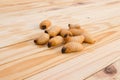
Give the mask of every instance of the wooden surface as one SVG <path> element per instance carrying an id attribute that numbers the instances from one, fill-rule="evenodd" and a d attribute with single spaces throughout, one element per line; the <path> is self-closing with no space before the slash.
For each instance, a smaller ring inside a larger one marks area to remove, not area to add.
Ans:
<path id="1" fill-rule="evenodd" d="M 0 55 L 0 80 L 55 80 L 67 80 L 65 79 L 74 80 L 82 80 L 88 78 L 88 80 L 96 80 L 99 78 L 90 77 L 93 74 L 99 71 L 112 63 L 113 63 L 120 59 L 120 1 L 118 0 L 59 0 L 61 1 L 55 0 L 53 1 L 51 0 L 0 0 Z M 39 22 L 45 19 L 48 19 L 52 21 L 53 25 L 59 25 L 64 28 L 67 28 L 67 24 L 70 23 L 78 23 L 92 34 L 97 41 L 96 43 L 92 45 L 84 44 L 85 48 L 82 52 L 73 53 L 69 54 L 61 54 L 60 50 L 62 46 L 57 47 L 55 48 L 49 49 L 45 46 L 38 46 L 33 43 L 33 40 L 43 31 L 39 29 Z M 107 80 L 105 77 L 103 80 Z M 117 77 L 116 80 L 120 80 Z M 120 64 L 119 61 L 118 64 Z"/>
<path id="2" fill-rule="evenodd" d="M 103 69 L 100 71 L 96 73 L 90 77 L 84 80 L 120 80 L 120 60 L 119 60 L 114 63 L 110 65 L 111 67 L 111 65 L 114 66 L 115 70 L 116 68 L 116 73 L 114 74 L 109 74 L 105 73 L 105 69 Z"/>

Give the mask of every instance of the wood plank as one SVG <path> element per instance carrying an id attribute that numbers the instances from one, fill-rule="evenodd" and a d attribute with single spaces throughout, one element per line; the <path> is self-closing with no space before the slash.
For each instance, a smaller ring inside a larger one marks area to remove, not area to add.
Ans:
<path id="1" fill-rule="evenodd" d="M 29 41 L 13 45 L 14 46 L 10 46 L 0 49 L 1 54 L 0 55 L 0 65 L 7 64 L 5 63 L 11 62 L 15 60 L 17 60 L 26 56 L 32 55 L 38 53 L 38 52 L 42 52 L 48 49 L 46 46 L 38 46 L 34 45 L 33 40 Z M 112 18 L 102 21 L 98 23 L 87 24 L 83 26 L 83 27 L 93 34 L 95 33 L 99 33 L 99 32 L 114 28 L 114 27 L 119 26 L 119 24 L 120 20 L 119 22 L 120 17 L 116 17 Z"/>
<path id="2" fill-rule="evenodd" d="M 0 18 L 2 19 L 0 22 L 0 80 L 21 80 L 25 79 L 29 80 L 39 79 L 37 80 L 48 79 L 52 80 L 61 79 L 59 80 L 73 79 L 80 80 L 84 79 L 94 73 L 114 62 L 119 59 L 120 59 L 120 24 L 120 1 L 118 0 L 105 0 L 107 1 L 101 0 L 85 0 L 87 1 L 79 0 L 62 0 L 59 2 L 56 0 L 52 1 L 46 0 L 45 1 L 37 0 L 33 1 L 33 0 L 26 1 L 22 0 L 21 1 L 17 0 L 10 0 L 12 1 L 5 0 L 1 0 L 0 3 Z M 61 27 L 66 28 L 67 24 L 70 23 L 78 23 L 82 25 L 82 27 L 83 27 L 93 34 L 97 41 L 96 44 L 92 45 L 85 44 L 83 45 L 87 47 L 81 52 L 74 53 L 62 55 L 60 51 L 62 46 L 60 46 L 55 48 L 49 49 L 45 46 L 38 46 L 34 45 L 33 40 L 34 39 L 39 36 L 39 35 L 42 31 L 43 30 L 39 30 L 39 22 L 46 18 L 49 19 L 55 24 L 59 24 Z M 54 74 L 58 74 L 56 75 L 54 77 Z"/>
<path id="3" fill-rule="evenodd" d="M 43 47 L 39 48 L 37 45 L 36 47 L 32 41 L 29 42 L 21 43 L 13 46 L 9 46 L 11 47 L 1 49 L 0 52 L 2 52 L 0 55 L 0 61 L 1 65 L 6 64 L 9 62 L 9 63 L 12 62 L 16 61 L 14 62 L 18 61 L 17 64 L 19 61 L 20 60 L 21 62 L 21 58 L 23 61 L 25 56 L 25 59 L 30 56 L 27 55 L 30 55 L 32 56 L 39 53 L 37 52 L 40 52 L 40 54 L 38 54 L 42 56 L 44 54 L 45 55 L 49 55 L 45 53 L 43 53 L 40 51 L 48 49 L 46 48 L 48 47 Z M 108 31 L 100 33 L 99 35 L 103 33 L 105 33 L 106 36 L 108 33 L 113 33 L 111 32 L 112 28 L 116 26 L 116 23 L 114 24 L 115 26 L 107 26 L 107 25 L 103 23 L 104 24 L 100 23 L 97 23 L 99 24 L 91 24 L 84 26 L 90 31 L 94 33 L 98 32 L 96 33 L 103 31 L 103 30 L 107 30 L 108 28 Z M 7 67 L 5 67 L 0 69 L 3 70 L 5 68 Z M 93 29 L 97 28 L 97 30 L 96 31 Z M 38 57 L 38 55 L 37 55 L 34 57 Z M 8 64 L 7 66 L 12 66 Z M 23 73 L 21 73 L 24 75 L 27 75 Z M 104 36 L 99 36 L 101 37 L 105 36 L 103 35 Z M 46 59 L 44 56 L 43 60 L 45 58 Z M 91 29 L 90 26 L 90 25 L 91 25 Z M 31 50 L 33 51 L 28 51 Z M 104 25 L 104 29 L 103 27 Z M 55 63 L 54 65 L 56 65 Z M 18 67 L 17 65 L 16 67 Z M 37 67 L 36 69 L 38 69 Z"/>
<path id="4" fill-rule="evenodd" d="M 1 2 L 0 6 L 1 12 L 0 10 L 1 13 L 14 12 L 18 11 L 19 12 L 25 10 L 31 10 L 32 8 L 32 10 L 37 8 L 41 8 L 43 12 L 43 7 L 45 12 L 46 11 L 52 8 L 57 8 L 55 9 L 60 8 L 64 7 L 63 8 L 73 5 L 81 5 L 91 3 L 89 4 L 94 4 L 95 5 L 99 3 L 100 4 L 110 3 L 117 2 L 117 3 L 120 1 L 116 0 L 108 0 L 110 1 L 98 0 L 94 1 L 90 0 L 85 0 L 87 1 L 81 0 L 62 0 L 58 2 L 57 0 L 52 1 L 46 0 L 42 1 L 40 0 L 36 0 L 32 1 L 34 0 L 25 1 L 21 0 L 23 1 L 10 0 L 12 1 L 5 0 L 1 0 L 0 4 Z"/>
<path id="5" fill-rule="evenodd" d="M 95 72 L 98 71 L 108 65 L 114 62 L 119 59 L 120 59 L 120 50 L 119 52 L 120 46 L 117 44 L 120 44 L 120 39 L 116 40 L 110 43 L 109 44 L 102 47 L 98 48 L 97 49 L 87 53 L 69 61 L 61 64 L 48 70 L 47 70 L 36 75 L 25 80 L 49 80 L 47 79 L 54 80 L 64 80 L 68 79 L 73 80 L 73 79 L 78 80 L 82 80 L 89 76 Z M 116 49 L 111 49 L 114 48 Z M 56 74 L 58 75 L 55 75 Z"/>
<path id="6" fill-rule="evenodd" d="M 113 74 L 107 73 L 105 73 L 105 69 L 103 69 L 100 71 L 96 73 L 90 77 L 89 77 L 86 79 L 84 80 L 120 80 L 120 60 L 119 60 L 114 63 L 110 65 L 111 67 L 111 65 L 114 66 L 117 71 L 118 72 Z M 109 67 L 110 66 L 108 66 L 108 67 Z M 110 70 L 111 70 L 111 69 L 110 68 Z"/>
<path id="7" fill-rule="evenodd" d="M 44 51 L 45 52 L 41 52 L 30 56 L 24 57 L 18 60 L 16 60 L 14 61 L 0 66 L 0 75 L 1 79 L 6 80 L 13 79 L 17 79 L 22 78 L 22 79 L 32 75 L 48 69 L 56 65 L 64 63 L 63 64 L 65 63 L 62 62 L 65 62 L 71 59 L 76 57 L 80 57 L 84 60 L 85 59 L 81 57 L 81 54 L 85 53 L 86 57 L 89 58 L 88 56 L 91 55 L 92 57 L 93 53 L 92 52 L 96 51 L 98 49 L 103 47 L 104 48 L 104 45 L 105 47 L 107 43 L 109 45 L 111 42 L 111 45 L 116 42 L 116 41 L 112 43 L 112 41 L 113 41 L 120 38 L 119 36 L 120 34 L 119 29 L 120 31 L 120 28 L 118 27 L 114 28 L 116 29 L 112 29 L 104 32 L 104 31 L 98 33 L 100 34 L 95 36 L 97 36 L 97 41 L 98 41 L 97 43 L 93 45 L 89 45 L 89 47 L 86 47 L 86 49 L 84 51 L 77 54 L 77 53 L 62 55 L 60 51 L 60 49 L 61 47 L 56 48 Z M 104 49 L 106 50 L 106 48 L 110 47 L 112 46 L 109 46 Z M 110 56 L 110 53 L 106 53 L 109 54 Z M 104 54 L 101 55 L 105 56 Z M 98 54 L 97 52 L 96 55 Z M 113 45 L 112 47 L 114 47 Z M 115 49 L 117 49 L 116 47 Z M 97 59 L 99 59 L 98 57 Z M 97 49 L 94 49 L 95 48 Z M 79 63 L 79 60 L 78 61 Z M 87 63 L 87 60 L 86 61 Z"/>
<path id="8" fill-rule="evenodd" d="M 6 16 L 1 14 L 0 18 L 2 18 L 2 21 L 0 21 L 0 34 L 1 32 L 0 39 L 0 46 L 1 48 L 4 47 L 14 44 L 24 41 L 31 40 L 29 39 L 34 39 L 36 38 L 35 34 L 36 35 L 40 34 L 41 30 L 38 29 L 39 23 L 42 20 L 46 17 L 47 18 L 51 20 L 55 25 L 56 23 L 62 26 L 63 27 L 68 26 L 64 24 L 73 23 L 80 23 L 82 25 L 106 19 L 112 17 L 119 16 L 120 14 L 118 11 L 119 11 L 119 4 L 113 4 L 109 5 L 101 4 L 96 4 L 98 5 L 82 6 L 71 6 L 71 7 L 59 10 L 51 11 L 40 13 L 34 13 L 34 15 L 29 14 L 29 10 L 28 13 L 23 11 L 22 13 L 27 13 L 27 16 L 26 14 L 21 16 L 16 16 L 6 15 Z M 18 13 L 13 13 L 13 15 L 16 15 L 20 13 Z M 70 10 L 74 9 L 74 12 Z M 61 15 L 61 13 L 64 13 L 64 15 Z M 113 14 L 116 12 L 116 15 Z M 103 12 L 105 13 L 107 14 L 103 14 Z M 8 18 L 3 18 L 6 17 Z M 12 37 L 7 37 L 10 36 Z M 89 20 L 88 18 L 89 16 Z M 57 21 L 56 19 L 57 17 Z M 109 14 L 110 13 L 112 14 Z M 43 16 L 40 16 L 41 15 Z M 19 37 L 20 36 L 22 37 Z"/>

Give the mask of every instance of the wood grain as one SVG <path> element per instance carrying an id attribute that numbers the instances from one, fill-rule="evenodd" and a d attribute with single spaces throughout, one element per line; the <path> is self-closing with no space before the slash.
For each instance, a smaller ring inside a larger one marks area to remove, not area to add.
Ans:
<path id="1" fill-rule="evenodd" d="M 48 0 L 41 1 L 43 0 L 25 0 L 27 1 L 21 0 L 1 0 L 0 3 L 0 18 L 3 20 L 0 20 L 0 80 L 24 80 L 22 79 L 29 80 L 64 80 L 68 79 L 73 80 L 81 80 L 85 79 L 91 75 L 102 69 L 107 66 L 119 59 L 120 59 L 120 5 L 120 1 L 118 0 L 83 0 L 59 0 L 61 1 L 56 0 L 52 1 Z M 38 46 L 33 43 L 33 40 L 38 37 L 42 30 L 39 29 L 39 23 L 44 19 L 49 19 L 52 21 L 53 25 L 59 25 L 63 28 L 67 28 L 68 23 L 79 23 L 80 25 L 91 33 L 97 41 L 94 45 L 84 44 L 85 48 L 82 52 L 73 53 L 69 54 L 65 54 L 63 55 L 60 50 L 62 46 L 57 47 L 50 49 L 48 49 L 46 45 L 42 46 Z"/>
<path id="2" fill-rule="evenodd" d="M 78 80 L 78 79 L 82 80 L 87 77 L 91 74 L 92 74 L 102 68 L 110 64 L 112 64 L 110 63 L 116 61 L 116 59 L 119 59 L 118 56 L 120 52 L 119 53 L 119 49 L 118 52 L 114 52 L 108 55 L 105 56 L 108 56 L 104 58 L 104 57 L 99 58 L 97 57 L 99 60 L 96 60 L 94 61 L 91 60 L 95 59 L 95 55 L 94 57 L 90 57 L 90 56 L 89 54 L 89 58 L 86 59 L 87 58 L 83 57 L 84 59 L 81 59 L 81 56 L 79 59 L 79 57 L 73 60 L 71 60 L 67 63 L 65 63 L 55 67 L 43 72 L 36 75 L 30 78 L 27 79 L 30 80 L 34 80 L 32 79 L 36 80 L 40 80 L 39 79 L 43 80 L 47 80 L 49 79 L 54 80 L 58 79 L 56 80 L 64 80 L 68 79 L 72 80 L 74 79 Z M 97 65 L 95 67 L 95 64 L 99 64 Z M 90 62 L 88 61 L 93 61 L 92 62 Z M 93 54 L 95 53 L 90 53 Z M 88 67 L 89 64 L 89 69 Z M 100 54 L 99 52 L 98 54 Z M 88 63 L 86 63 L 87 61 Z M 108 57 L 110 58 L 107 58 Z M 56 74 L 58 75 L 55 75 Z"/>
<path id="3" fill-rule="evenodd" d="M 75 53 L 77 54 L 62 55 L 60 52 L 60 47 L 57 47 L 59 48 L 55 48 L 53 51 L 53 49 L 42 52 L 29 56 L 25 57 L 15 61 L 5 64 L 0 67 L 1 71 L 0 72 L 1 73 L 0 76 L 2 79 L 16 79 L 25 77 L 35 74 L 44 70 L 52 67 L 63 62 L 79 56 L 82 57 L 80 56 L 84 51 L 79 54 Z M 85 50 L 86 53 L 86 51 L 90 52 L 91 50 L 91 48 L 94 49 L 95 46 L 96 48 L 96 49 L 106 44 L 111 43 L 112 40 L 113 42 L 114 38 L 116 41 L 116 37 L 118 39 L 120 38 L 118 37 L 120 33 L 119 32 L 119 31 L 117 32 L 115 31 L 120 29 L 119 27 L 118 27 L 114 28 L 116 29 L 111 29 L 109 33 L 109 31 L 107 32 L 105 32 L 101 34 L 100 35 L 104 34 L 108 36 L 108 35 L 110 36 L 106 38 L 105 36 L 103 39 L 103 36 L 101 36 L 99 36 L 98 41 L 100 41 L 100 42 L 97 43 L 93 46 L 92 44 L 93 48 L 91 47 L 89 46 L 88 49 Z M 18 69 L 15 69 L 13 72 L 13 68 L 16 68 Z M 102 40 L 101 39 L 101 37 L 102 37 Z M 23 65 L 26 64 L 28 65 Z M 24 66 L 21 66 L 22 65 Z"/>
<path id="4" fill-rule="evenodd" d="M 84 80 L 120 80 L 120 60 L 119 60 L 114 63 L 110 65 L 114 66 L 116 68 L 117 72 L 116 74 L 107 74 L 103 71 L 105 70 L 103 69 L 90 77 Z"/>
<path id="5" fill-rule="evenodd" d="M 35 53 L 41 52 L 41 51 L 49 49 L 45 46 L 38 46 L 34 45 L 33 40 L 30 41 L 21 43 L 11 46 L 0 49 L 1 54 L 0 55 L 0 65 L 7 63 L 11 61 L 13 61 L 20 58 L 30 55 L 33 55 Z M 92 33 L 96 33 L 110 29 L 111 29 L 118 25 L 118 24 L 112 22 L 112 26 L 108 26 L 111 25 L 110 20 L 111 19 L 107 20 L 109 21 L 105 20 L 105 23 L 97 23 L 84 25 L 85 28 Z M 115 18 L 117 20 L 118 18 L 119 20 L 118 16 L 117 19 L 115 17 L 114 19 L 112 17 L 113 21 Z M 91 28 L 88 27 L 91 26 Z M 8 53 L 11 52 L 11 54 Z M 29 51 L 30 50 L 32 51 Z"/>
<path id="6" fill-rule="evenodd" d="M 55 25 L 56 23 L 63 27 L 64 27 L 68 26 L 64 24 L 73 23 L 80 23 L 81 25 L 106 19 L 106 18 L 113 17 L 120 15 L 119 8 L 119 4 L 114 5 L 116 4 L 109 5 L 101 4 L 102 3 L 97 4 L 94 2 L 96 4 L 86 6 L 83 5 L 77 6 L 74 5 L 69 7 L 70 8 L 65 8 L 58 10 L 52 10 L 45 12 L 37 12 L 32 15 L 33 13 L 33 10 L 32 11 L 31 10 L 32 14 L 28 10 L 28 13 L 23 11 L 19 13 L 19 12 L 17 13 L 13 12 L 12 14 L 10 11 L 10 15 L 7 13 L 2 15 L 2 12 L 0 18 L 2 18 L 2 21 L 0 21 L 1 27 L 0 26 L 0 31 L 2 35 L 0 35 L 0 46 L 1 48 L 7 46 L 21 42 L 26 41 L 32 39 L 34 39 L 38 36 L 34 36 L 40 34 L 41 31 L 38 29 L 40 21 L 46 18 L 50 19 Z M 25 13 L 27 14 L 23 15 L 18 15 L 18 16 L 16 15 L 22 13 L 20 14 Z M 36 8 L 35 8 L 34 10 L 40 10 Z M 107 1 L 106 4 L 108 3 L 111 1 Z M 4 10 L 6 10 L 7 9 L 1 8 Z M 116 15 L 113 14 L 116 12 Z M 73 9 L 74 11 L 74 12 L 72 11 Z M 13 9 L 12 6 L 11 8 Z M 60 14 L 63 13 L 65 14 Z M 8 18 L 3 18 L 6 17 Z M 7 37 L 10 36 L 12 37 Z M 1 9 L 0 11 L 2 11 Z M 89 16 L 89 20 L 88 18 Z M 56 19 L 57 17 L 57 21 Z M 7 27 L 7 31 L 6 29 Z M 90 8 L 92 9 L 89 9 Z M 105 13 L 107 14 L 104 14 Z M 112 14 L 109 14 L 110 13 Z M 107 15 L 108 14 L 110 15 Z M 12 16 L 13 15 L 15 16 Z M 41 15 L 43 16 L 40 16 Z M 14 35 L 15 34 L 17 35 Z M 19 37 L 20 36 L 22 37 Z M 7 39 L 4 39 L 5 38 Z"/>

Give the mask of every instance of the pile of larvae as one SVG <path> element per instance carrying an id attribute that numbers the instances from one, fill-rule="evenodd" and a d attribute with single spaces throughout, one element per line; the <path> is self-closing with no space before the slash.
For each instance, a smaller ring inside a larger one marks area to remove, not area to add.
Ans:
<path id="1" fill-rule="evenodd" d="M 91 35 L 91 34 L 87 32 L 87 31 L 82 28 L 81 27 L 79 24 L 68 24 L 69 29 L 64 29 L 56 25 L 55 26 L 51 26 L 52 22 L 51 24 L 51 21 L 47 20 L 45 20 L 41 22 L 40 25 L 40 29 L 45 30 L 44 32 L 40 34 L 38 38 L 33 41 L 38 45 L 42 45 L 47 44 L 48 48 L 49 48 L 62 45 L 63 44 L 64 44 L 61 50 L 62 53 L 67 53 L 76 52 L 80 51 L 84 49 L 82 42 L 83 44 L 83 42 L 91 44 L 95 43 L 95 41 Z"/>

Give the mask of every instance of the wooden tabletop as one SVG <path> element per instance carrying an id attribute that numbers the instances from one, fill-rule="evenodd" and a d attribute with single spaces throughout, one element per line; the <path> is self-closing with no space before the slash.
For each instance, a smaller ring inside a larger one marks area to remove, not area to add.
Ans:
<path id="1" fill-rule="evenodd" d="M 82 80 L 87 78 L 93 74 L 120 59 L 120 0 L 43 0 L 0 0 L 0 80 L 56 80 Z M 84 45 L 85 47 L 84 51 L 68 54 L 62 54 L 60 50 L 62 46 L 56 47 L 49 49 L 46 45 L 44 46 L 38 46 L 34 44 L 33 40 L 38 37 L 42 30 L 39 29 L 39 24 L 43 19 L 47 19 L 51 20 L 53 25 L 58 25 L 62 27 L 63 28 L 67 28 L 68 23 L 79 24 L 93 35 L 97 42 L 94 44 L 88 44 Z M 91 79 L 87 79 L 90 80 L 94 80 L 92 77 Z M 96 77 L 95 80 L 97 80 Z M 118 80 L 120 79 L 115 79 Z"/>

